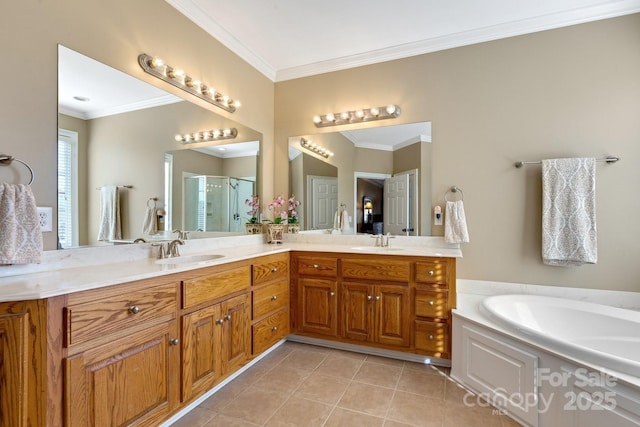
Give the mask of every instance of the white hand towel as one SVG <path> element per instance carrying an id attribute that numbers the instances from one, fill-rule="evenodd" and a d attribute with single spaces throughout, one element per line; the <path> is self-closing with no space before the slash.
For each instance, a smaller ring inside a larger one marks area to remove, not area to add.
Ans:
<path id="1" fill-rule="evenodd" d="M 469 237 L 463 203 L 462 199 L 457 201 L 447 201 L 445 209 L 445 242 L 450 243 L 465 243 L 469 242 Z"/>
<path id="2" fill-rule="evenodd" d="M 561 266 L 578 266 L 586 263 L 593 264 L 597 262 L 596 220 L 595 213 L 595 158 L 574 158 L 572 159 L 548 159 L 542 161 L 542 177 L 543 195 L 542 218 L 542 252 L 543 262 L 548 265 Z"/>
<path id="3" fill-rule="evenodd" d="M 98 241 L 107 241 L 120 240 L 122 235 L 121 230 L 120 213 L 119 192 L 117 186 L 105 186 L 101 188 L 101 201 L 100 226 L 98 236 Z"/>
<path id="4" fill-rule="evenodd" d="M 143 223 L 142 232 L 143 234 L 152 235 L 157 234 L 158 231 L 157 226 L 157 208 L 154 206 L 147 206 Z"/>
<path id="5" fill-rule="evenodd" d="M 18 264 L 39 263 L 42 255 L 42 233 L 37 210 L 35 198 L 29 185 L 23 184 L 14 184 L 2 183 L 0 187 L 0 264 Z"/>

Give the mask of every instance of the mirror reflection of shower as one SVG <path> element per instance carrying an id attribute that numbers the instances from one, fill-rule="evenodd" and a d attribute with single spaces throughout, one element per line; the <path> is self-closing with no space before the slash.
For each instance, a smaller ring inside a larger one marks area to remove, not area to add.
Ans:
<path id="1" fill-rule="evenodd" d="M 185 177 L 183 208 L 184 206 L 183 229 L 188 230 L 196 230 L 206 232 L 243 232 L 246 224 L 249 220 L 248 209 L 244 202 L 255 193 L 255 182 L 247 179 L 233 177 L 198 175 L 198 176 Z"/>

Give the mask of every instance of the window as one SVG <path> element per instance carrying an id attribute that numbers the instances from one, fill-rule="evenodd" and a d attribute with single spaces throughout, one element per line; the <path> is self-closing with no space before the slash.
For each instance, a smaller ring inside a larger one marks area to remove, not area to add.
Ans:
<path id="1" fill-rule="evenodd" d="M 58 248 L 66 248 L 75 247 L 79 246 L 78 225 L 78 136 L 77 132 L 59 129 L 58 148 Z"/>

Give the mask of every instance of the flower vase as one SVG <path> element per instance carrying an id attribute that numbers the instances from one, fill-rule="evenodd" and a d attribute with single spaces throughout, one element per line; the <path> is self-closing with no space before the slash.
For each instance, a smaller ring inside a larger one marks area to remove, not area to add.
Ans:
<path id="1" fill-rule="evenodd" d="M 300 229 L 300 224 L 298 223 L 294 223 L 292 224 L 287 224 L 287 232 L 292 234 L 296 234 L 299 233 Z"/>
<path id="2" fill-rule="evenodd" d="M 283 242 L 283 237 L 285 226 L 287 224 L 267 224 L 267 243 L 278 244 Z"/>
<path id="3" fill-rule="evenodd" d="M 262 234 L 262 225 L 258 223 L 246 223 L 245 225 L 247 234 Z"/>

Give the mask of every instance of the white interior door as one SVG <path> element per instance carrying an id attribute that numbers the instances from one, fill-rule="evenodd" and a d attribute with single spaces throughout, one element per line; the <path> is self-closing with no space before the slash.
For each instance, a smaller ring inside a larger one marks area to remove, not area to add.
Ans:
<path id="1" fill-rule="evenodd" d="M 328 229 L 333 227 L 334 223 L 334 215 L 338 207 L 338 191 L 337 178 L 333 177 L 310 177 L 310 196 L 308 199 L 312 206 L 308 206 L 309 212 L 311 213 L 310 222 L 311 229 Z"/>
<path id="2" fill-rule="evenodd" d="M 389 233 L 393 235 L 401 235 L 406 234 L 409 224 L 409 175 L 400 175 L 385 179 L 384 192 L 384 234 Z"/>

